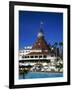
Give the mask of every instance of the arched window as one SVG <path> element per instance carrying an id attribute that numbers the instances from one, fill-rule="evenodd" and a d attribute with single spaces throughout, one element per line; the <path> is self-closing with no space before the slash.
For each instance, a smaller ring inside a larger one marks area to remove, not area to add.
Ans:
<path id="1" fill-rule="evenodd" d="M 39 57 L 40 58 L 42 58 L 41 54 Z"/>
<path id="2" fill-rule="evenodd" d="M 35 57 L 31 56 L 29 57 L 33 58 Z"/>
<path id="3" fill-rule="evenodd" d="M 35 58 L 38 58 L 38 56 L 35 56 Z"/>
<path id="4" fill-rule="evenodd" d="M 44 54 L 43 58 L 47 58 L 46 54 L 45 56 Z"/>

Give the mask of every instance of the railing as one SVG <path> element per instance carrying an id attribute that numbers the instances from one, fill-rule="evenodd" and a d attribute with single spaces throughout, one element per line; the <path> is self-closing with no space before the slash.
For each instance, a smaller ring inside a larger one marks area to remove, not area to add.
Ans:
<path id="1" fill-rule="evenodd" d="M 21 58 L 18 60 L 34 60 L 35 59 L 36 60 L 41 59 L 39 60 L 48 59 L 46 60 L 51 59 L 56 59 L 56 57 L 49 57 L 51 56 L 44 58 L 43 57 L 41 58 L 38 57 L 38 58 L 33 57 L 33 58 L 28 57 L 30 58 Z"/>

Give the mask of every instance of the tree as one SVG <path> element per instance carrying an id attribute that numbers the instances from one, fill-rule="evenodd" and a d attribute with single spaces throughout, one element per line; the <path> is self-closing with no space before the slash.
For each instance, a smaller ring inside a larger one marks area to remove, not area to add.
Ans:
<path id="1" fill-rule="evenodd" d="M 57 58 L 57 51 L 58 43 L 56 41 L 53 46 L 54 46 L 54 50 Z"/>
<path id="2" fill-rule="evenodd" d="M 59 65 L 56 65 L 56 68 L 58 68 L 59 73 L 62 68 L 63 68 L 63 64 L 59 63 Z"/>
<path id="3" fill-rule="evenodd" d="M 60 56 L 62 60 L 63 58 L 63 42 L 59 42 L 60 49 L 59 53 L 60 51 Z"/>

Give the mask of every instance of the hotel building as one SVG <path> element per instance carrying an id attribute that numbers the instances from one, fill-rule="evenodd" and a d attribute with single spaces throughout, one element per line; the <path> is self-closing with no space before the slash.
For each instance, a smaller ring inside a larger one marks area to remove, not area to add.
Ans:
<path id="1" fill-rule="evenodd" d="M 57 64 L 56 61 L 56 60 L 58 57 L 57 58 L 55 51 L 54 53 L 53 47 L 52 47 L 46 42 L 43 31 L 42 32 L 42 28 L 38 33 L 37 35 L 37 39 L 36 40 L 32 46 L 24 47 L 24 49 L 20 50 L 19 53 L 19 66 L 26 66 L 30 65 L 33 66 L 41 64 L 42 65 L 46 67 L 46 66 L 49 67 L 49 70 L 53 70 L 52 69 L 56 71 L 55 65 Z M 63 63 L 61 59 L 60 61 L 62 63 Z"/>

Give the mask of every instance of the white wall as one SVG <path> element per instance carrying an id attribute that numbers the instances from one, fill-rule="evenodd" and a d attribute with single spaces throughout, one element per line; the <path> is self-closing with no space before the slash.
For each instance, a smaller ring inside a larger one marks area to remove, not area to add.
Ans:
<path id="1" fill-rule="evenodd" d="M 0 0 L 0 90 L 8 90 L 8 85 L 9 71 L 9 0 Z M 45 2 L 48 3 L 46 2 L 51 3 L 66 4 L 71 4 L 71 10 L 72 8 L 72 0 L 16 0 L 19 1 L 31 1 L 29 2 L 33 1 L 34 3 L 34 1 L 39 2 L 43 2 L 41 3 Z M 41 90 L 39 89 L 45 90 L 43 89 L 48 90 L 54 90 L 52 89 L 56 90 L 60 89 L 58 90 L 71 90 L 72 89 L 72 85 L 69 86 L 62 86 L 52 87 L 48 87 L 34 88 L 24 89 L 27 90 Z M 71 11 L 71 16 L 72 14 L 72 9 Z M 72 65 L 72 61 L 71 64 Z M 72 68 L 72 66 L 70 67 Z M 72 22 L 72 19 L 71 20 Z M 72 36 L 71 37 L 72 39 Z M 72 48 L 71 49 L 72 51 Z"/>

